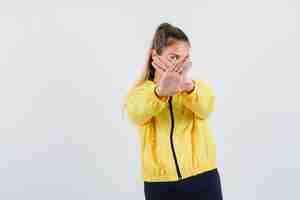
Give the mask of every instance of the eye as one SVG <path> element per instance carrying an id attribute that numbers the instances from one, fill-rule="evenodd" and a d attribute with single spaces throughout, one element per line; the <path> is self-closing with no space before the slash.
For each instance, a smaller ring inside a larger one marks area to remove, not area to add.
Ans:
<path id="1" fill-rule="evenodd" d="M 171 59 L 175 61 L 178 59 L 176 55 L 174 55 L 170 56 Z"/>

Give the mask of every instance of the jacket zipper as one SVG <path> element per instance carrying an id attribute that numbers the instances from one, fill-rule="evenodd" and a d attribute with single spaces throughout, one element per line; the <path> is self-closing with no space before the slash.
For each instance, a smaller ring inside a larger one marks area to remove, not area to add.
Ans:
<path id="1" fill-rule="evenodd" d="M 170 139 L 172 151 L 176 167 L 177 175 L 180 180 L 182 177 L 178 164 L 178 163 L 175 152 L 174 147 L 173 141 L 173 137 L 171 136 L 173 136 L 174 124 L 173 107 L 172 106 L 172 95 L 169 100 L 169 105 L 171 117 L 171 128 Z"/>

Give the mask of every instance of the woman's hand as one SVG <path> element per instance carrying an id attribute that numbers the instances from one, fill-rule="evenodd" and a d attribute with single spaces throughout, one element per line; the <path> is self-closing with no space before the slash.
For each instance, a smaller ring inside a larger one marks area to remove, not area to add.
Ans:
<path id="1" fill-rule="evenodd" d="M 168 84 L 172 84 L 176 85 L 173 87 L 177 88 L 176 92 L 174 91 L 173 90 L 173 95 L 177 93 L 178 92 L 191 92 L 194 88 L 194 82 L 192 81 L 191 72 L 192 63 L 190 59 L 189 58 L 184 60 L 179 63 L 176 64 L 164 59 L 163 57 L 157 56 L 158 57 L 154 57 L 152 64 L 160 73 L 161 74 L 166 75 L 168 80 L 168 78 L 170 73 L 171 73 L 171 79 L 174 75 L 176 80 L 172 81 L 166 83 Z M 167 74 L 163 74 L 166 73 L 167 71 Z"/>
<path id="2" fill-rule="evenodd" d="M 194 82 L 192 81 L 191 72 L 192 63 L 190 59 L 186 59 L 183 63 L 182 62 L 180 67 L 182 68 L 182 69 L 180 73 L 182 77 L 182 81 L 180 83 L 179 88 L 179 92 L 191 92 L 194 88 Z"/>
<path id="3" fill-rule="evenodd" d="M 156 70 L 160 73 L 160 80 L 158 81 L 157 88 L 156 92 L 157 92 L 159 96 L 172 96 L 176 94 L 180 89 L 179 87 L 183 77 L 180 74 L 181 70 L 182 72 L 182 67 L 180 67 L 167 60 L 160 56 L 154 56 L 152 64 Z"/>

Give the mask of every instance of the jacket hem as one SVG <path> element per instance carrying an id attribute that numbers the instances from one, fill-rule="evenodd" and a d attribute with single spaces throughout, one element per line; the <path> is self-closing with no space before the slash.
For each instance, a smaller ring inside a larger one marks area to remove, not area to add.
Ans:
<path id="1" fill-rule="evenodd" d="M 186 175 L 183 175 L 182 178 L 166 176 L 148 176 L 143 176 L 143 181 L 146 182 L 177 182 L 182 181 L 189 178 L 193 176 L 199 175 L 200 174 L 217 168 L 217 166 L 215 165 L 210 165 L 204 168 L 203 167 L 196 169 L 192 172 Z"/>

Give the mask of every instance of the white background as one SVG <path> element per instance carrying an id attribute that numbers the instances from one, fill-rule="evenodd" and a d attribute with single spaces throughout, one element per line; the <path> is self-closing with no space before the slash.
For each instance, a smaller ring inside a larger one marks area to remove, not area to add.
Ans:
<path id="1" fill-rule="evenodd" d="M 0 175 L 0 199 L 11 200 L 50 200 L 143 199 L 143 185 L 141 181 L 138 137 L 135 127 L 130 124 L 122 110 L 123 98 L 127 90 L 140 75 L 146 58 L 146 54 L 156 28 L 162 22 L 169 22 L 183 29 L 190 38 L 192 45 L 193 77 L 207 81 L 213 88 L 216 95 L 215 111 L 210 117 L 209 122 L 217 144 L 217 154 L 224 198 L 234 200 L 299 199 L 300 162 L 297 154 L 299 150 L 299 120 L 300 116 L 299 73 L 299 34 L 299 0 L 253 0 L 249 1 L 237 0 L 215 1 L 121 1 L 117 2 L 91 1 L 1 1 L 0 12 Z"/>

